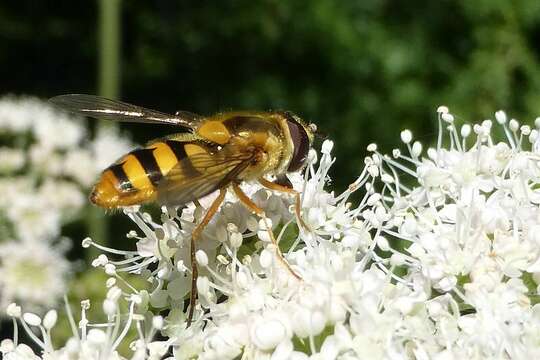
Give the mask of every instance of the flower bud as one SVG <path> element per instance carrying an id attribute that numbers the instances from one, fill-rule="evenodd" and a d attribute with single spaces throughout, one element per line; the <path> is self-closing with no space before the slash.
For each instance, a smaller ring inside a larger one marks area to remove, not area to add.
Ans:
<path id="1" fill-rule="evenodd" d="M 197 263 L 201 266 L 204 267 L 208 265 L 208 257 L 206 253 L 202 250 L 198 250 L 195 255 Z"/>
<path id="2" fill-rule="evenodd" d="M 325 154 L 330 154 L 334 145 L 334 143 L 330 140 L 325 140 L 322 145 L 321 150 L 322 153 Z"/>
<path id="3" fill-rule="evenodd" d="M 519 126 L 519 124 L 517 120 L 513 119 L 511 119 L 509 123 L 510 130 L 515 132 L 516 131 L 518 130 Z"/>
<path id="4" fill-rule="evenodd" d="M 412 139 L 412 133 L 410 130 L 406 129 L 407 130 L 403 130 L 400 134 L 402 142 L 406 144 L 410 143 Z"/>
<path id="5" fill-rule="evenodd" d="M 21 312 L 21 307 L 19 306 L 15 303 L 12 303 L 7 306 L 6 312 L 8 316 L 18 318 L 21 316 L 22 310 Z"/>
<path id="6" fill-rule="evenodd" d="M 445 113 L 441 114 L 441 119 L 446 122 L 451 124 L 452 123 L 454 122 L 454 116 L 452 114 L 448 113 Z"/>
<path id="7" fill-rule="evenodd" d="M 28 324 L 32 326 L 39 326 L 41 323 L 41 318 L 37 315 L 33 313 L 28 312 L 23 314 L 23 320 Z"/>
<path id="8" fill-rule="evenodd" d="M 449 110 L 447 106 L 442 106 L 442 105 L 437 108 L 437 113 L 441 114 L 445 114 L 449 112 Z"/>
<path id="9" fill-rule="evenodd" d="M 418 157 L 422 152 L 422 143 L 418 142 L 420 141 L 416 141 L 413 143 L 412 150 L 412 154 L 414 157 Z"/>
<path id="10" fill-rule="evenodd" d="M 500 110 L 495 113 L 495 117 L 498 123 L 501 124 L 501 125 L 506 123 L 507 119 L 506 113 L 504 111 Z"/>
<path id="11" fill-rule="evenodd" d="M 161 316 L 154 316 L 152 319 L 152 325 L 155 329 L 160 330 L 163 328 L 164 322 L 163 317 Z"/>
<path id="12" fill-rule="evenodd" d="M 266 249 L 261 252 L 259 260 L 260 264 L 263 268 L 268 268 L 271 266 L 272 262 L 272 253 L 268 250 Z"/>
<path id="13" fill-rule="evenodd" d="M 90 237 L 86 237 L 86 238 L 82 240 L 81 245 L 84 248 L 88 248 L 90 247 L 92 243 L 92 239 Z"/>
<path id="14" fill-rule="evenodd" d="M 461 135 L 463 138 L 467 138 L 470 134 L 472 129 L 470 124 L 464 124 L 461 128 Z"/>
<path id="15" fill-rule="evenodd" d="M 44 327 L 48 330 L 52 329 L 56 323 L 58 318 L 57 312 L 55 310 L 51 310 L 49 311 L 48 311 L 43 319 L 43 323 Z"/>

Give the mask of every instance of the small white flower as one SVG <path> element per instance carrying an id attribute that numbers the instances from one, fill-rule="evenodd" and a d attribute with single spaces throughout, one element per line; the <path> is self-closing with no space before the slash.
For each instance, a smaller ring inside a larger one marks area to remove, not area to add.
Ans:
<path id="1" fill-rule="evenodd" d="M 66 155 L 63 164 L 63 173 L 68 176 L 71 177 L 79 183 L 88 188 L 95 181 L 97 174 L 104 168 L 99 168 L 91 151 L 85 148 L 70 150 Z"/>
<path id="2" fill-rule="evenodd" d="M 19 198 L 10 205 L 6 210 L 7 217 L 13 224 L 17 233 L 19 238 L 26 241 L 39 242 L 56 237 L 59 233 L 61 216 L 58 210 L 51 207 L 49 203 L 43 197 L 27 194 L 19 194 Z"/>
<path id="3" fill-rule="evenodd" d="M 43 319 L 43 323 L 44 327 L 48 330 L 52 329 L 55 325 L 57 321 L 58 317 L 57 312 L 54 310 L 49 310 Z"/>
<path id="4" fill-rule="evenodd" d="M 24 321 L 31 326 L 38 326 L 40 325 L 42 320 L 41 319 L 39 316 L 33 313 L 24 313 L 22 318 L 23 318 Z"/>
<path id="5" fill-rule="evenodd" d="M 449 112 L 449 110 L 447 106 L 442 105 L 438 107 L 436 111 L 438 112 L 436 113 L 444 114 Z"/>
<path id="6" fill-rule="evenodd" d="M 15 300 L 26 308 L 37 309 L 54 305 L 66 291 L 66 277 L 69 273 L 70 268 L 69 263 L 65 260 L 61 251 L 50 246 L 45 242 L 11 242 L 0 244 L 0 274 L 0 303 L 3 307 Z"/>
<path id="7" fill-rule="evenodd" d="M 49 211 L 53 211 L 55 210 L 59 211 L 62 220 L 72 220 L 77 216 L 79 211 L 87 203 L 86 194 L 82 194 L 80 187 L 73 183 L 68 181 L 56 180 L 55 181 L 47 180 L 39 187 L 39 194 L 45 203 L 47 203 L 49 207 Z"/>
<path id="8" fill-rule="evenodd" d="M 67 116 L 63 113 L 53 110 L 50 106 L 46 106 L 39 115 L 39 121 L 35 121 L 33 124 L 33 130 L 35 137 L 43 148 L 52 149 L 58 149 L 62 150 L 74 147 L 79 143 L 85 135 L 85 129 L 82 121 L 74 121 L 74 119 Z"/>
<path id="9" fill-rule="evenodd" d="M 208 265 L 208 257 L 206 253 L 202 250 L 198 250 L 195 255 L 196 255 L 196 260 L 200 266 L 204 266 L 203 267 Z"/>
<path id="10" fill-rule="evenodd" d="M 20 99 L 13 96 L 6 96 L 1 98 L 0 99 L 0 131 L 16 133 L 23 133 L 27 131 L 35 120 L 35 116 L 43 111 L 43 102 L 33 98 Z"/>
<path id="11" fill-rule="evenodd" d="M 34 353 L 32 349 L 28 346 L 24 344 L 20 344 L 16 346 L 12 343 L 6 343 L 4 339 L 0 348 L 4 360 L 41 360 L 41 358 Z"/>
<path id="12" fill-rule="evenodd" d="M 401 133 L 401 139 L 405 144 L 409 144 L 411 142 L 412 138 L 412 132 L 409 130 L 403 130 Z"/>
<path id="13" fill-rule="evenodd" d="M 6 312 L 8 316 L 17 318 L 21 316 L 21 307 L 19 306 L 15 303 L 12 303 L 7 306 Z"/>
<path id="14" fill-rule="evenodd" d="M 17 171 L 21 169 L 25 163 L 26 157 L 25 159 L 25 155 L 22 150 L 17 149 L 13 149 L 5 147 L 0 147 L 0 159 L 2 159 L 0 166 L 0 174 L 5 173 L 12 173 Z"/>
<path id="15" fill-rule="evenodd" d="M 255 320 L 251 328 L 250 337 L 253 344 L 261 350 L 266 351 L 276 348 L 280 343 L 285 342 L 290 339 L 291 334 L 290 326 L 288 323 L 287 314 L 283 313 L 282 314 L 276 313 L 278 314 L 265 314 L 262 318 Z"/>
<path id="16" fill-rule="evenodd" d="M 329 140 L 325 140 L 322 145 L 321 150 L 322 153 L 325 154 L 330 154 L 334 145 L 334 143 L 333 142 Z"/>

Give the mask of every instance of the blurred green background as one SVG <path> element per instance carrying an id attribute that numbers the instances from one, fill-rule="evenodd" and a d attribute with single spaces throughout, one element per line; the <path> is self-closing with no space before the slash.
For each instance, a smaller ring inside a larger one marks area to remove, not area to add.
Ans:
<path id="1" fill-rule="evenodd" d="M 525 121 L 540 114 L 540 2 L 535 0 L 424 1 L 344 0 L 280 1 L 276 0 L 192 1 L 34 1 L 0 3 L 0 89 L 2 93 L 22 93 L 50 97 L 58 94 L 76 92 L 116 95 L 126 101 L 166 111 L 187 110 L 207 114 L 230 109 L 288 109 L 319 125 L 336 143 L 337 162 L 333 178 L 338 188 L 347 185 L 360 170 L 366 144 L 375 141 L 387 152 L 398 143 L 400 129 L 407 127 L 429 142 L 435 126 L 435 108 L 444 103 L 459 117 L 472 121 L 487 118 L 500 108 Z M 141 142 L 170 131 L 138 126 L 127 126 Z M 119 31 L 115 42 L 115 25 Z"/>
<path id="2" fill-rule="evenodd" d="M 67 93 L 90 93 L 103 95 L 168 112 L 182 109 L 204 114 L 233 109 L 287 109 L 318 125 L 334 141 L 337 160 L 332 173 L 335 189 L 343 189 L 361 171 L 367 143 L 377 142 L 384 153 L 399 145 L 399 130 L 409 128 L 427 144 L 433 143 L 436 124 L 435 109 L 441 104 L 448 105 L 459 121 L 479 121 L 492 116 L 496 110 L 506 109 L 510 116 L 529 122 L 540 113 L 540 0 L 421 1 L 345 0 L 280 1 L 276 0 L 196 1 L 140 1 L 100 0 L 83 2 L 23 0 L 0 2 L 0 96 L 8 93 L 34 95 L 46 98 Z M 140 143 L 171 132 L 170 128 L 121 124 Z M 102 211 L 94 209 L 89 221 L 95 238 L 105 240 L 98 232 L 107 232 Z M 132 247 L 121 238 L 133 225 L 116 221 L 112 238 L 114 247 Z M 74 224 L 63 231 L 79 242 L 88 232 L 84 225 Z M 82 284 L 92 284 L 90 277 L 81 275 L 78 281 Z M 83 257 L 77 244 L 71 259 Z"/>

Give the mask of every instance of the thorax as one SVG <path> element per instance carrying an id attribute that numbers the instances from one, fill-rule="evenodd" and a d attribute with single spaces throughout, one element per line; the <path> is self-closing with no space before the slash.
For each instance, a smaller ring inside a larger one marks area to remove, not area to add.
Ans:
<path id="1" fill-rule="evenodd" d="M 197 129 L 197 134 L 225 147 L 230 147 L 236 149 L 245 149 L 248 151 L 256 151 L 260 154 L 260 158 L 251 165 L 243 174 L 242 178 L 246 180 L 252 179 L 267 174 L 277 174 L 285 171 L 287 160 L 284 155 L 288 152 L 286 147 L 289 146 L 288 142 L 284 139 L 282 119 L 278 114 L 270 113 L 248 112 L 231 112 L 216 115 L 210 118 Z"/>

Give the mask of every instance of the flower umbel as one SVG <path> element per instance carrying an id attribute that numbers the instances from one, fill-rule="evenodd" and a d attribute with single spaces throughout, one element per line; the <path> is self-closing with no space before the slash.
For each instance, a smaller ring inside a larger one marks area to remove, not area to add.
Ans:
<path id="1" fill-rule="evenodd" d="M 408 149 L 408 155 L 394 149 L 392 157 L 379 154 L 375 149 L 372 159 L 376 162 L 382 181 L 380 206 L 388 215 L 388 220 L 376 224 L 384 245 L 381 249 L 396 254 L 400 250 L 392 247 L 392 243 L 404 248 L 399 255 L 401 264 L 407 267 L 408 276 L 421 276 L 428 286 L 438 293 L 452 295 L 457 307 L 468 310 L 455 313 L 444 311 L 446 319 L 452 318 L 451 327 L 444 330 L 454 333 L 452 349 L 445 350 L 456 357 L 477 354 L 490 358 L 506 355 L 510 358 L 520 358 L 526 354 L 539 354 L 538 346 L 531 347 L 528 328 L 537 328 L 538 320 L 534 315 L 539 309 L 531 300 L 537 295 L 537 283 L 530 278 L 538 279 L 540 259 L 540 244 L 536 239 L 540 223 L 539 195 L 540 155 L 538 151 L 538 130 L 525 125 L 521 126 L 514 119 L 507 123 L 505 112 L 497 111 L 496 118 L 506 136 L 506 142 L 497 142 L 492 132 L 493 121 L 487 120 L 473 126 L 465 124 L 458 131 L 453 116 L 444 108 L 439 108 L 439 123 L 445 126 L 449 144 L 448 149 L 442 146 L 443 132 L 441 127 L 436 148 L 427 149 L 427 157 L 422 157 L 422 146 L 408 135 L 402 137 Z M 411 188 L 404 184 L 411 183 L 396 174 L 401 173 L 419 183 Z M 445 308 L 438 305 L 435 326 L 440 326 L 437 320 Z M 445 296 L 431 296 L 431 304 Z"/>
<path id="2" fill-rule="evenodd" d="M 266 213 L 265 219 L 251 214 L 231 194 L 203 233 L 196 256 L 200 272 L 197 284 L 199 296 L 193 324 L 187 328 L 185 306 L 192 271 L 188 252 L 191 232 L 216 194 L 181 209 L 163 208 L 158 220 L 136 207 L 124 210 L 139 228 L 126 236 L 137 241 L 132 251 L 110 249 L 87 237 L 82 246 L 94 246 L 104 251 L 92 264 L 105 270 L 109 292 L 102 306 L 108 320 L 105 324 L 90 324 L 85 317 L 86 302 L 72 341 L 56 351 L 50 344 L 48 329 L 56 315 L 39 316 L 25 313 L 15 305 L 8 306 L 8 313 L 26 329 L 41 329 L 42 338 L 33 337 L 47 359 L 78 353 L 92 359 L 121 357 L 117 350 L 130 326 L 138 329 L 138 339 L 132 345 L 133 359 L 172 357 L 176 359 L 381 359 L 523 358 L 540 356 L 540 314 L 537 302 L 540 280 L 540 151 L 538 130 L 508 119 L 502 111 L 494 115 L 505 136 L 505 141 L 497 141 L 491 120 L 458 128 L 454 116 L 443 106 L 437 111 L 440 130 L 435 147 L 426 149 L 407 129 L 400 134 L 406 150 L 393 150 L 391 156 L 380 153 L 374 143 L 367 148 L 371 152 L 359 177 L 340 195 L 328 190 L 329 170 L 334 160 L 331 155 L 332 141 L 323 142 L 321 153 L 311 152 L 309 165 L 303 173 L 290 175 L 294 186 L 301 193 L 302 217 L 308 229 L 298 226 L 291 198 L 247 183 L 243 188 Z M 5 356 L 36 356 L 16 339 L 3 342 L 1 348 Z M 127 281 L 127 272 L 144 279 L 150 288 L 138 289 Z M 277 239 L 288 266 L 280 260 L 267 230 Z M 163 341 L 151 341 L 154 334 L 159 331 Z M 360 193 L 356 205 L 352 200 L 354 191 Z M 302 278 L 294 277 L 288 267 Z"/>
<path id="3" fill-rule="evenodd" d="M 0 304 L 2 308 L 11 302 L 17 302 L 27 309 L 33 311 L 54 306 L 67 290 L 66 280 L 70 271 L 65 255 L 69 240 L 61 236 L 62 226 L 82 219 L 83 209 L 87 206 L 86 189 L 102 169 L 101 164 L 106 158 L 110 161 L 127 150 L 129 143 L 113 132 L 99 132 L 92 140 L 87 132 L 83 120 L 59 111 L 46 102 L 34 98 L 5 96 L 0 99 L 0 136 L 3 145 L 0 149 L 0 227 Z M 0 317 L 5 316 L 4 312 L 0 310 Z"/>
<path id="4" fill-rule="evenodd" d="M 57 299 L 63 295 L 67 290 L 65 278 L 70 269 L 69 261 L 57 255 L 65 253 L 61 246 L 52 247 L 45 242 L 40 243 L 8 241 L 0 244 L 0 290 L 0 303 L 3 309 L 13 300 L 23 301 L 27 305 L 27 310 L 35 311 L 41 308 L 47 308 L 55 305 Z"/>

